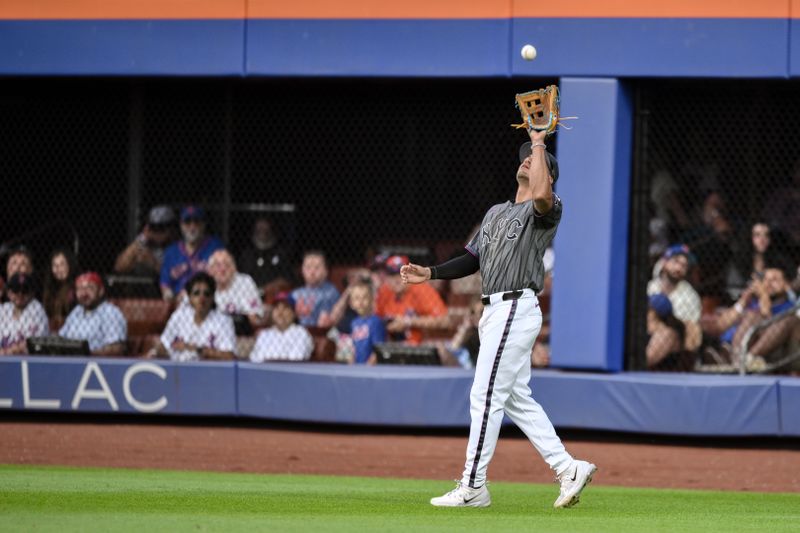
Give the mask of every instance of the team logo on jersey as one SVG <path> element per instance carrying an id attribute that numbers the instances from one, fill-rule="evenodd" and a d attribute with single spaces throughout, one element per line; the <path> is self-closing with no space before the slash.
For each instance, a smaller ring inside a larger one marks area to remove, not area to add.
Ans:
<path id="1" fill-rule="evenodd" d="M 516 218 L 499 217 L 495 219 L 483 226 L 481 231 L 482 239 L 482 247 L 498 241 L 503 237 L 508 240 L 514 240 L 518 238 L 520 231 L 524 226 L 523 222 Z"/>

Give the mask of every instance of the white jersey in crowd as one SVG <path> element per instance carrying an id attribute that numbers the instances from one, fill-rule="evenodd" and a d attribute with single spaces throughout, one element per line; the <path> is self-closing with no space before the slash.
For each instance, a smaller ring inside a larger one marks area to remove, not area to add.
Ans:
<path id="1" fill-rule="evenodd" d="M 215 293 L 215 300 L 218 310 L 228 314 L 256 315 L 261 318 L 264 314 L 264 310 L 257 286 L 251 276 L 237 272 L 229 287 L 223 290 L 218 287 Z"/>
<path id="2" fill-rule="evenodd" d="M 293 324 L 283 332 L 274 327 L 262 331 L 258 336 L 250 356 L 250 360 L 255 363 L 259 363 L 269 360 L 293 360 L 300 361 L 309 359 L 313 350 L 313 338 L 303 326 Z"/>
<path id="3" fill-rule="evenodd" d="M 119 308 L 107 301 L 103 301 L 96 308 L 87 311 L 83 306 L 78 305 L 71 311 L 59 333 L 61 336 L 71 339 L 88 341 L 90 350 L 94 351 L 109 345 L 126 341 L 127 337 L 127 322 Z"/>
<path id="4" fill-rule="evenodd" d="M 673 308 L 673 315 L 680 320 L 686 322 L 700 322 L 702 306 L 700 298 L 698 294 L 688 281 L 682 280 L 677 284 L 675 289 L 671 293 L 667 295 Z M 663 292 L 660 277 L 652 280 L 648 283 L 647 294 L 649 296 Z"/>
<path id="5" fill-rule="evenodd" d="M 195 313 L 194 309 L 187 304 L 176 309 L 168 321 L 165 329 L 160 338 L 161 342 L 168 352 L 171 360 L 183 362 L 199 360 L 197 352 L 189 350 L 176 350 L 171 347 L 174 342 L 179 341 L 200 347 L 211 348 L 218 350 L 235 352 L 236 340 L 233 321 L 231 317 L 212 308 L 205 320 L 200 324 L 196 324 L 194 319 Z"/>
<path id="6" fill-rule="evenodd" d="M 48 334 L 49 330 L 48 318 L 42 305 L 38 300 L 32 299 L 24 309 L 18 319 L 14 318 L 14 304 L 10 302 L 0 305 L 0 348 L 5 348 L 18 343 L 30 337 L 43 336 Z"/>

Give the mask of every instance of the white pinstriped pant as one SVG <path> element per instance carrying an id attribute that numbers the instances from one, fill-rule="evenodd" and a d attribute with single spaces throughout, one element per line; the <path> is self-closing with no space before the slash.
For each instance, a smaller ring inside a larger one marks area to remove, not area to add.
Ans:
<path id="1" fill-rule="evenodd" d="M 531 350 L 542 325 L 542 316 L 537 297 L 531 289 L 526 289 L 518 300 L 502 300 L 502 293 L 490 295 L 491 303 L 485 307 L 479 324 L 480 350 L 470 397 L 471 426 L 462 483 L 473 488 L 482 486 L 486 481 L 487 468 L 495 450 L 504 413 L 521 429 L 552 470 L 559 474 L 568 468 L 573 459 L 566 451 L 552 424 L 543 409 L 531 396 L 529 385 L 531 370 Z"/>

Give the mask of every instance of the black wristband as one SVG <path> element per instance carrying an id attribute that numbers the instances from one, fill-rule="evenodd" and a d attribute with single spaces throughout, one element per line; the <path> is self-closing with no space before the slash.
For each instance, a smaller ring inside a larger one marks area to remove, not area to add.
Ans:
<path id="1" fill-rule="evenodd" d="M 430 276 L 430 280 L 433 280 L 438 279 L 436 266 L 430 266 L 431 275 Z"/>

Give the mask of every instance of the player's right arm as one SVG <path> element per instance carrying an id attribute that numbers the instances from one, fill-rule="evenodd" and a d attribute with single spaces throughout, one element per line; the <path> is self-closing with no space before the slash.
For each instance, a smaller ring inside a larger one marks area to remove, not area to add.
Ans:
<path id="1" fill-rule="evenodd" d="M 532 155 L 529 170 L 529 185 L 531 197 L 537 212 L 542 215 L 549 213 L 553 205 L 552 180 L 547 164 L 546 147 L 544 143 L 546 132 L 531 129 L 529 132 L 532 144 Z"/>

